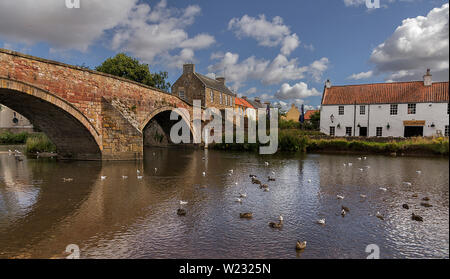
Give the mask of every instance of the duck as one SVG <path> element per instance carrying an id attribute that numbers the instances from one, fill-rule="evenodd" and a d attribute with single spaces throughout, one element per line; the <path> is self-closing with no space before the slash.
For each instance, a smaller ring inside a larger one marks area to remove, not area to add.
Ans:
<path id="1" fill-rule="evenodd" d="M 237 202 L 242 203 L 242 199 L 241 198 L 237 198 L 236 201 Z"/>
<path id="2" fill-rule="evenodd" d="M 180 200 L 179 203 L 180 205 L 184 205 L 189 204 L 187 203 L 189 202 Z"/>
<path id="3" fill-rule="evenodd" d="M 325 219 L 319 219 L 317 222 L 318 224 L 325 225 Z"/>
<path id="4" fill-rule="evenodd" d="M 420 216 L 415 214 L 416 213 L 412 213 L 412 220 L 419 221 L 419 222 L 423 222 L 423 217 Z"/>
<path id="5" fill-rule="evenodd" d="M 337 199 L 344 199 L 344 196 L 342 195 L 336 195 Z"/>
<path id="6" fill-rule="evenodd" d="M 415 192 L 412 196 L 412 197 L 417 198 L 418 196 L 417 192 L 416 194 Z"/>
<path id="7" fill-rule="evenodd" d="M 242 198 L 246 198 L 247 196 L 247 194 L 243 193 L 239 193 L 239 196 Z"/>
<path id="8" fill-rule="evenodd" d="M 256 178 L 258 176 L 251 174 L 248 176 L 251 178 Z"/>
<path id="9" fill-rule="evenodd" d="M 268 186 L 267 188 L 264 188 L 263 190 L 264 192 L 268 192 L 269 190 Z"/>
<path id="10" fill-rule="evenodd" d="M 299 250 L 304 250 L 306 247 L 307 242 L 306 241 L 302 241 L 302 242 L 298 240 L 296 244 L 296 250 L 301 251 Z"/>
<path id="11" fill-rule="evenodd" d="M 268 181 L 275 181 L 275 178 L 274 178 L 270 176 L 268 176 Z"/>
<path id="12" fill-rule="evenodd" d="M 105 180 L 107 177 L 108 176 L 101 176 L 101 180 Z"/>
<path id="13" fill-rule="evenodd" d="M 186 210 L 181 208 L 180 207 L 177 211 L 177 215 L 182 216 L 186 215 Z"/>
<path id="14" fill-rule="evenodd" d="M 267 188 L 270 187 L 266 184 L 260 184 L 260 188 Z"/>
<path id="15" fill-rule="evenodd" d="M 380 214 L 382 213 L 378 212 L 377 212 L 375 216 L 380 219 L 383 220 L 384 220 L 384 216 Z"/>
<path id="16" fill-rule="evenodd" d="M 422 206 L 427 207 L 432 207 L 432 205 L 426 202 L 423 202 L 419 204 Z"/>
<path id="17" fill-rule="evenodd" d="M 240 213 L 240 218 L 245 218 L 249 219 L 253 217 L 253 214 L 249 212 L 245 213 Z"/>
<path id="18" fill-rule="evenodd" d="M 417 174 L 421 174 L 421 171 L 419 170 L 416 171 Z"/>
<path id="19" fill-rule="evenodd" d="M 255 184 L 260 184 L 261 186 L 261 181 L 255 178 L 252 178 L 252 183 Z"/>
<path id="20" fill-rule="evenodd" d="M 345 206 L 341 206 L 341 209 L 347 212 L 349 212 L 350 211 L 348 207 Z"/>
<path id="21" fill-rule="evenodd" d="M 283 225 L 283 217 L 281 216 L 279 216 L 279 220 L 278 223 L 273 222 L 269 222 L 269 226 L 272 228 L 281 228 Z"/>
<path id="22" fill-rule="evenodd" d="M 431 199 L 429 197 L 425 197 L 421 199 L 424 201 L 428 201 Z"/>
<path id="23" fill-rule="evenodd" d="M 409 205 L 405 203 L 401 206 L 405 209 L 409 209 Z"/>
<path id="24" fill-rule="evenodd" d="M 345 217 L 345 216 L 347 213 L 343 208 L 341 211 L 341 216 L 344 217 Z"/>

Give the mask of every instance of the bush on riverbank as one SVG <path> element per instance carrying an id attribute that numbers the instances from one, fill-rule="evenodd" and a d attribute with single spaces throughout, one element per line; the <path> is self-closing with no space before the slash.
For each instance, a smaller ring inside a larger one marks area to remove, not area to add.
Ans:
<path id="1" fill-rule="evenodd" d="M 0 134 L 0 144 L 12 144 L 10 145 L 17 144 L 24 144 L 30 135 L 29 133 L 25 132 L 14 134 L 9 132 L 5 132 Z"/>
<path id="2" fill-rule="evenodd" d="M 435 139 L 425 138 L 412 138 L 410 139 L 406 139 L 402 141 L 380 142 L 370 142 L 358 140 L 332 139 L 309 139 L 308 144 L 307 151 L 313 152 L 316 151 L 350 151 L 359 152 L 382 153 L 399 153 L 422 154 L 430 154 L 449 155 L 449 143 L 448 139 L 440 138 Z"/>
<path id="3" fill-rule="evenodd" d="M 40 134 L 33 134 L 28 137 L 26 141 L 26 145 L 25 149 L 27 153 L 46 152 L 54 152 L 56 151 L 56 147 L 45 134 L 38 133 Z"/>

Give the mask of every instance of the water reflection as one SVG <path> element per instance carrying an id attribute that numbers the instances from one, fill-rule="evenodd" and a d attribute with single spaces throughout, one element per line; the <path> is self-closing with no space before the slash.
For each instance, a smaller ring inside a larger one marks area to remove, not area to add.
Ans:
<path id="1" fill-rule="evenodd" d="M 299 155 L 264 157 L 246 153 L 228 153 L 213 151 L 156 148 L 147 150 L 144 162 L 60 162 L 50 159 L 28 159 L 18 163 L 6 153 L 0 154 L 0 257 L 63 257 L 66 245 L 73 243 L 81 246 L 81 257 L 117 258 L 365 258 L 365 246 L 374 243 L 381 248 L 381 257 L 395 258 L 412 257 L 449 257 L 448 218 L 449 198 L 448 187 L 448 160 L 440 158 L 392 158 L 381 156 L 368 156 L 366 160 L 358 160 L 356 156 L 332 155 Z M 265 183 L 269 184 L 269 192 L 264 192 L 250 181 L 249 174 L 254 174 Z M 284 227 L 280 230 L 270 228 L 267 222 L 276 220 L 280 214 L 284 217 Z M 309 241 L 307 249 L 301 253 L 294 251 L 297 239 Z M 180 200 L 187 201 L 187 215 L 182 217 L 176 214 Z M 429 196 L 434 207 L 428 208 L 420 207 L 420 197 Z M 253 212 L 254 218 L 250 220 L 239 219 L 239 212 Z M 410 217 L 412 211 L 424 217 L 424 223 L 414 222 Z M 344 218 L 340 215 L 341 205 L 349 207 L 350 211 Z M 240 192 L 248 194 L 241 204 L 235 201 Z M 378 220 L 374 215 L 378 211 L 385 216 L 385 221 Z M 326 218 L 326 226 L 317 225 L 316 220 Z M 412 208 L 407 211 L 400 206 L 407 202 Z M 266 182 L 269 175 L 275 177 L 276 181 Z M 337 194 L 345 196 L 343 200 L 336 199 Z M 144 176 L 138 180 L 137 169 Z M 412 182 L 412 186 L 405 186 L 404 181 Z M 69 183 L 62 178 L 74 178 Z M 379 190 L 380 186 L 387 188 L 386 192 Z M 343 165 L 353 162 L 351 167 Z"/>

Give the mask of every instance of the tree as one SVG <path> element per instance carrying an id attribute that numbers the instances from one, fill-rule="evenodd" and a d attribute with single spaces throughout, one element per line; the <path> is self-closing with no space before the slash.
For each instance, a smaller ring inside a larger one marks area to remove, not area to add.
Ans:
<path id="1" fill-rule="evenodd" d="M 155 87 L 167 91 L 171 88 L 171 84 L 165 81 L 168 77 L 168 73 L 160 71 L 159 73 L 151 73 L 148 64 L 141 63 L 136 59 L 129 56 L 123 53 L 119 53 L 114 57 L 106 59 L 103 63 L 95 68 L 98 71 L 117 76 L 125 78 L 150 86 Z"/>
<path id="2" fill-rule="evenodd" d="M 320 111 L 316 111 L 318 112 L 313 113 L 310 118 L 310 121 L 314 130 L 319 130 L 320 126 Z"/>

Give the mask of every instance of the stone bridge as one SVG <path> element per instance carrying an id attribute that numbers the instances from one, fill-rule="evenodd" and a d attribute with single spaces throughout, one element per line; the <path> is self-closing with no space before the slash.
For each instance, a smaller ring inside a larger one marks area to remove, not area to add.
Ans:
<path id="1" fill-rule="evenodd" d="M 192 106 L 176 96 L 154 88 L 122 78 L 79 67 L 39 58 L 7 50 L 0 49 L 0 103 L 18 112 L 30 120 L 36 128 L 47 134 L 57 148 L 58 156 L 65 159 L 92 160 L 135 160 L 143 157 L 143 147 L 147 142 L 170 143 L 168 135 L 171 125 L 177 121 L 170 121 L 170 113 L 173 108 L 186 108 L 190 115 L 180 115 L 185 120 L 190 119 L 189 127 L 192 127 Z"/>

